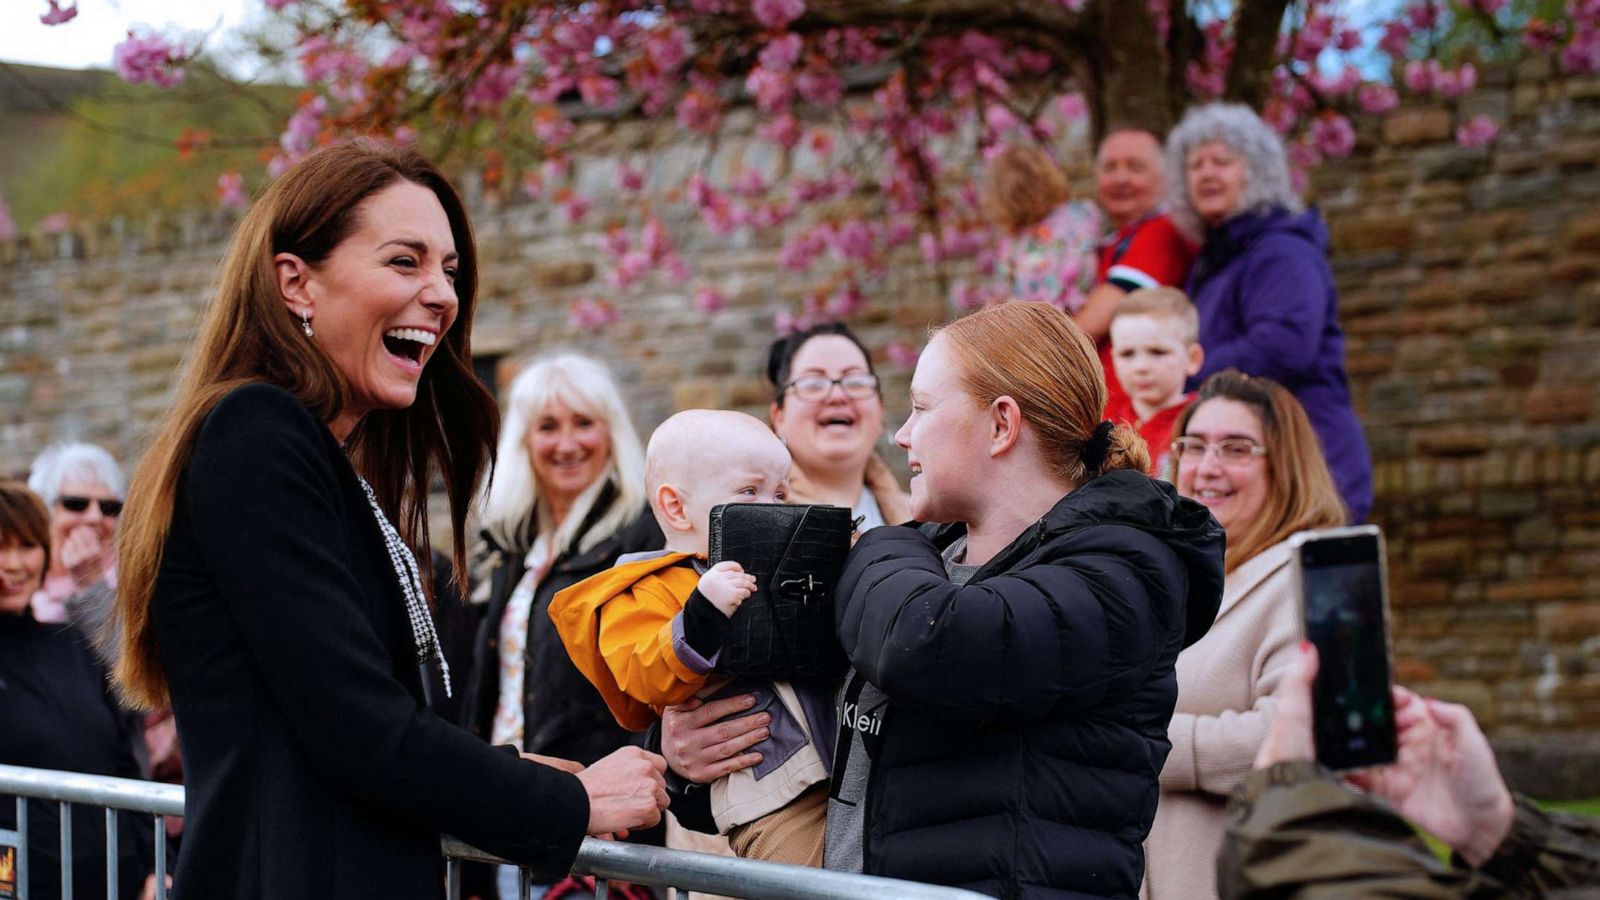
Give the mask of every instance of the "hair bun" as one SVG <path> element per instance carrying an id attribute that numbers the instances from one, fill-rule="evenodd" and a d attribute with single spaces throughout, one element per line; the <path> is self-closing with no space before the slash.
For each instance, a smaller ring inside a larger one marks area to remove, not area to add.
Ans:
<path id="1" fill-rule="evenodd" d="M 1079 452 L 1088 475 L 1092 477 L 1099 474 L 1111 445 L 1111 438 L 1115 425 L 1110 419 L 1101 421 Z"/>

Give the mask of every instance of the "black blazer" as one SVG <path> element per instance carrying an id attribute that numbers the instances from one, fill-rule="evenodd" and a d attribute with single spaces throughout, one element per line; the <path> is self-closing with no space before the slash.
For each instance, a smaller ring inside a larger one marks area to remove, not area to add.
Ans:
<path id="1" fill-rule="evenodd" d="M 440 831 L 515 861 L 557 872 L 569 868 L 586 829 L 589 805 L 581 783 L 572 775 L 522 761 L 508 748 L 492 748 L 428 711 L 400 585 L 357 477 L 327 427 L 286 390 L 257 383 L 226 396 L 203 422 L 180 484 L 153 601 L 153 624 L 171 693 L 186 770 L 186 833 L 174 878 L 176 898 L 438 898 L 443 892 Z"/>

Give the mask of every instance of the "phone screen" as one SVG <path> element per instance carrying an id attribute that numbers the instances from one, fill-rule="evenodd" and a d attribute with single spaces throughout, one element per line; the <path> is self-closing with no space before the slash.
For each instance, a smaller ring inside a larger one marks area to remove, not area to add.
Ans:
<path id="1" fill-rule="evenodd" d="M 1307 638 L 1317 647 L 1320 665 L 1313 689 L 1315 733 L 1318 759 L 1332 769 L 1346 769 L 1392 762 L 1397 753 L 1386 630 L 1380 540 L 1375 533 L 1307 541 L 1301 548 Z"/>

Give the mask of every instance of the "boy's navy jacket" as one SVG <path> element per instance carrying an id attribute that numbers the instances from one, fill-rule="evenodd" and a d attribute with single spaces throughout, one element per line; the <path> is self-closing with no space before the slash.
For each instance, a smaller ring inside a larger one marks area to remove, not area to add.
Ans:
<path id="1" fill-rule="evenodd" d="M 1003 897 L 1135 897 L 1142 877 L 1144 840 L 1154 818 L 1177 688 L 1174 664 L 1180 650 L 1202 637 L 1215 617 L 1223 591 L 1224 532 L 1206 509 L 1142 473 L 1116 470 L 1073 490 L 960 588 L 949 582 L 940 552 L 964 533 L 964 526 L 879 527 L 865 534 L 852 550 L 837 591 L 838 632 L 856 670 L 890 697 L 890 704 L 867 792 L 865 872 L 957 886 Z"/>

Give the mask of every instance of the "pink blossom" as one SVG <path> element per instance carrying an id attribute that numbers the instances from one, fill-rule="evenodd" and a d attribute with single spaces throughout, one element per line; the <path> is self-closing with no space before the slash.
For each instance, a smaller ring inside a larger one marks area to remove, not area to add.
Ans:
<path id="1" fill-rule="evenodd" d="M 872 234 L 866 223 L 859 219 L 851 219 L 838 226 L 833 233 L 831 244 L 836 255 L 846 262 L 866 262 L 873 257 L 875 250 Z"/>
<path id="2" fill-rule="evenodd" d="M 1333 23 L 1331 18 L 1323 14 L 1313 14 L 1298 33 L 1296 48 L 1296 57 L 1303 60 L 1312 60 L 1331 43 L 1333 36 Z"/>
<path id="3" fill-rule="evenodd" d="M 1494 15 L 1507 5 L 1508 0 L 1470 0 L 1470 5 L 1486 15 Z"/>
<path id="4" fill-rule="evenodd" d="M 1311 124 L 1310 131 L 1311 138 L 1322 153 L 1331 158 L 1344 158 L 1353 150 L 1356 142 L 1356 135 L 1353 127 L 1348 118 L 1337 114 L 1327 113 L 1317 119 Z"/>
<path id="5" fill-rule="evenodd" d="M 790 238 L 781 249 L 778 262 L 782 268 L 792 271 L 804 271 L 809 269 L 814 259 L 827 245 L 822 232 L 815 228 Z"/>
<path id="6" fill-rule="evenodd" d="M 683 65 L 688 56 L 687 39 L 682 29 L 671 27 L 653 29 L 646 38 L 644 44 L 646 56 L 658 72 L 664 74 L 673 72 Z"/>
<path id="7" fill-rule="evenodd" d="M 1431 29 L 1437 25 L 1439 17 L 1439 9 L 1433 0 L 1419 0 L 1406 9 L 1406 17 L 1414 28 L 1421 30 Z"/>
<path id="8" fill-rule="evenodd" d="M 833 105 L 839 103 L 844 95 L 845 84 L 838 74 L 830 70 L 812 67 L 801 73 L 796 79 L 795 84 L 802 98 L 810 103 L 820 105 Z"/>
<path id="9" fill-rule="evenodd" d="M 1380 114 L 1393 109 L 1398 106 L 1399 101 L 1397 92 L 1392 88 L 1386 85 L 1375 83 L 1369 83 L 1362 86 L 1358 91 L 1357 98 L 1358 105 L 1362 112 L 1369 114 Z"/>
<path id="10" fill-rule="evenodd" d="M 42 218 L 36 225 L 38 231 L 45 234 L 56 234 L 64 232 L 70 228 L 72 223 L 70 215 L 64 211 L 56 211 Z"/>
<path id="11" fill-rule="evenodd" d="M 284 161 L 285 166 L 296 161 L 310 151 L 322 129 L 322 117 L 327 111 L 327 98 L 317 95 L 299 107 L 286 124 L 285 130 L 280 136 L 280 156 Z"/>
<path id="12" fill-rule="evenodd" d="M 1087 0 L 1058 0 L 1061 6 L 1071 12 L 1076 13 L 1080 12 L 1085 8 Z"/>
<path id="13" fill-rule="evenodd" d="M 651 216 L 640 229 L 639 234 L 640 247 L 649 257 L 653 262 L 659 262 L 673 252 L 672 244 L 659 217 Z"/>
<path id="14" fill-rule="evenodd" d="M 76 17 L 78 13 L 78 8 L 76 4 L 65 9 L 60 8 L 57 0 L 48 0 L 49 10 L 40 16 L 41 23 L 47 26 L 52 26 L 66 23 Z"/>
<path id="15" fill-rule="evenodd" d="M 1469 62 L 1452 72 L 1441 72 L 1436 79 L 1435 88 L 1440 95 L 1447 98 L 1455 98 L 1469 92 L 1476 86 L 1477 80 L 1476 68 Z"/>
<path id="16" fill-rule="evenodd" d="M 1310 135 L 1305 135 L 1300 138 L 1286 143 L 1286 152 L 1292 166 L 1304 169 L 1314 167 L 1322 161 L 1322 152 L 1311 143 Z"/>
<path id="17" fill-rule="evenodd" d="M 858 314 L 866 305 L 866 298 L 852 280 L 826 299 L 822 309 L 824 316 L 834 320 L 843 320 Z"/>
<path id="18" fill-rule="evenodd" d="M 1384 29 L 1384 36 L 1380 39 L 1379 46 L 1380 50 L 1392 57 L 1403 57 L 1409 47 L 1411 36 L 1411 28 L 1403 21 L 1392 21 L 1385 24 Z"/>
<path id="19" fill-rule="evenodd" d="M 9 208 L 2 197 L 0 197 L 0 240 L 12 240 L 17 236 L 18 230 Z"/>
<path id="20" fill-rule="evenodd" d="M 805 146 L 811 147 L 811 152 L 824 159 L 833 155 L 833 135 L 819 128 L 813 128 Z"/>
<path id="21" fill-rule="evenodd" d="M 803 131 L 799 120 L 789 112 L 785 111 L 758 126 L 757 133 L 761 139 L 786 148 L 793 148 L 800 140 Z"/>
<path id="22" fill-rule="evenodd" d="M 1340 52 L 1349 52 L 1360 48 L 1364 42 L 1360 32 L 1352 28 L 1344 28 L 1337 33 L 1334 45 Z"/>
<path id="23" fill-rule="evenodd" d="M 238 210 L 248 206 L 249 200 L 243 186 L 243 177 L 237 172 L 228 172 L 220 175 L 217 180 L 219 201 L 220 205 L 227 209 Z"/>
<path id="24" fill-rule="evenodd" d="M 910 370 L 914 369 L 920 356 L 921 349 L 915 345 L 898 341 L 886 345 L 885 352 L 890 364 L 901 369 Z"/>
<path id="25" fill-rule="evenodd" d="M 702 286 L 696 292 L 693 299 L 694 308 L 703 314 L 712 314 L 725 308 L 727 304 L 722 294 L 713 287 L 707 286 Z"/>
<path id="26" fill-rule="evenodd" d="M 265 7 L 272 11 L 281 11 L 299 0 L 263 0 Z"/>
<path id="27" fill-rule="evenodd" d="M 597 331 L 619 320 L 619 315 L 607 301 L 590 298 L 580 298 L 572 304 L 569 310 L 568 322 L 570 327 L 583 331 Z"/>
<path id="28" fill-rule="evenodd" d="M 1022 124 L 1020 119 L 1008 108 L 1001 104 L 996 103 L 988 105 L 984 114 L 984 120 L 987 127 L 997 135 L 1003 133 L 1012 128 Z"/>
<path id="29" fill-rule="evenodd" d="M 887 248 L 892 248 L 907 244 L 915 232 L 915 221 L 907 217 L 899 217 L 884 226 L 879 233 L 879 239 Z"/>
<path id="30" fill-rule="evenodd" d="M 1409 90 L 1418 93 L 1425 93 L 1434 89 L 1439 76 L 1442 71 L 1440 64 L 1435 59 L 1408 62 L 1404 70 L 1404 80 Z"/>
<path id="31" fill-rule="evenodd" d="M 190 55 L 179 45 L 166 42 L 162 37 L 152 34 L 137 36 L 130 31 L 126 40 L 116 45 L 113 51 L 113 62 L 120 76 L 130 84 L 148 82 L 161 87 L 171 87 L 183 82 L 185 74 L 182 65 Z"/>
<path id="32" fill-rule="evenodd" d="M 773 71 L 759 65 L 751 70 L 745 79 L 745 88 L 755 100 L 758 108 L 764 113 L 773 114 L 779 112 L 788 105 L 794 91 L 794 81 L 787 74 Z"/>
<path id="33" fill-rule="evenodd" d="M 737 196 L 748 198 L 754 198 L 763 196 L 769 191 L 769 185 L 765 178 L 759 170 L 752 168 L 743 168 L 734 177 L 729 186 L 732 193 Z"/>
<path id="34" fill-rule="evenodd" d="M 578 90 L 583 103 L 592 108 L 602 109 L 614 105 L 620 95 L 620 87 L 616 80 L 599 75 L 585 75 L 578 80 Z"/>
<path id="35" fill-rule="evenodd" d="M 612 227 L 601 238 L 603 248 L 610 256 L 620 257 L 628 252 L 631 246 L 631 242 L 626 231 L 620 227 Z"/>
<path id="36" fill-rule="evenodd" d="M 643 172 L 625 163 L 618 165 L 618 181 L 623 190 L 630 193 L 637 193 L 643 189 L 645 182 L 645 177 Z"/>
<path id="37" fill-rule="evenodd" d="M 1087 105 L 1082 94 L 1078 93 L 1063 94 L 1056 102 L 1057 108 L 1063 119 L 1069 122 L 1077 121 L 1086 117 L 1088 113 Z"/>
<path id="38" fill-rule="evenodd" d="M 1542 21 L 1538 19 L 1531 19 L 1525 28 L 1523 38 L 1525 46 L 1531 51 L 1537 53 L 1544 53 L 1552 51 L 1558 46 L 1561 39 L 1561 29 L 1556 24 Z"/>
<path id="39" fill-rule="evenodd" d="M 773 39 L 758 54 L 759 65 L 767 70 L 780 73 L 790 71 L 799 59 L 803 48 L 803 44 L 800 36 L 792 33 Z"/>
<path id="40" fill-rule="evenodd" d="M 961 281 L 952 286 L 951 299 L 953 306 L 959 311 L 968 311 L 980 308 L 989 302 L 985 292 L 969 282 Z"/>
<path id="41" fill-rule="evenodd" d="M 417 137 L 416 131 L 409 125 L 402 124 L 396 127 L 392 132 L 391 139 L 395 144 L 402 146 L 409 146 L 413 144 Z"/>
<path id="42" fill-rule="evenodd" d="M 608 276 L 608 282 L 613 289 L 624 290 L 636 283 L 646 275 L 652 264 L 647 254 L 640 251 L 631 251 L 623 254 L 618 259 L 615 267 Z"/>
<path id="43" fill-rule="evenodd" d="M 560 201 L 568 224 L 574 224 L 581 220 L 592 207 L 592 202 L 586 198 L 574 193 Z"/>
<path id="44" fill-rule="evenodd" d="M 720 105 L 714 96 L 707 92 L 697 89 L 689 89 L 678 102 L 676 116 L 679 125 L 689 130 L 707 134 L 714 132 L 719 121 Z"/>
<path id="45" fill-rule="evenodd" d="M 1568 45 L 1561 51 L 1560 60 L 1563 69 L 1570 73 L 1590 73 L 1600 70 L 1600 31 L 1590 28 L 1579 28 Z"/>
<path id="46" fill-rule="evenodd" d="M 538 172 L 530 172 L 525 174 L 522 184 L 525 195 L 530 199 L 539 200 L 543 198 L 545 189 L 545 180 Z"/>
<path id="47" fill-rule="evenodd" d="M 693 275 L 692 271 L 677 253 L 673 252 L 666 255 L 661 264 L 667 276 L 672 282 L 677 283 L 688 281 Z"/>
<path id="48" fill-rule="evenodd" d="M 1499 126 L 1489 115 L 1479 115 L 1458 127 L 1455 135 L 1457 143 L 1462 147 L 1473 148 L 1479 148 L 1486 147 L 1492 143 L 1498 135 Z"/>
<path id="49" fill-rule="evenodd" d="M 782 29 L 803 15 L 806 7 L 804 0 L 751 0 L 751 12 L 758 22 L 765 27 L 773 29 Z"/>

